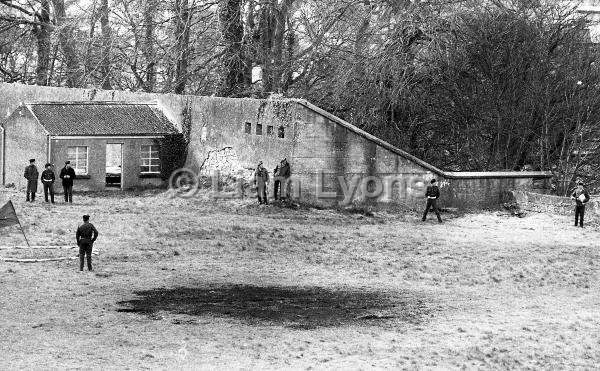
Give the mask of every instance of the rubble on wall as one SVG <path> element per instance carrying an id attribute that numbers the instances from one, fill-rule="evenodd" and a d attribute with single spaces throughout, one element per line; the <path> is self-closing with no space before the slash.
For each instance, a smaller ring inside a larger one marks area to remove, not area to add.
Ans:
<path id="1" fill-rule="evenodd" d="M 208 151 L 207 156 L 200 166 L 200 175 L 207 176 L 212 176 L 217 171 L 221 174 L 229 175 L 248 180 L 252 179 L 253 174 L 253 170 L 244 168 L 239 160 L 238 156 L 233 147 L 228 147 L 223 148 L 210 151 Z"/>

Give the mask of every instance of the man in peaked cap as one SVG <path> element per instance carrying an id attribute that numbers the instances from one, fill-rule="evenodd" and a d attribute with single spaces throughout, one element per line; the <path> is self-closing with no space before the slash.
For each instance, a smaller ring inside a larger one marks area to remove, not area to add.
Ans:
<path id="1" fill-rule="evenodd" d="M 52 164 L 46 163 L 44 172 L 42 172 L 41 179 L 43 186 L 44 192 L 45 202 L 49 202 L 48 198 L 48 194 L 50 194 L 51 203 L 54 203 L 54 190 L 53 185 L 55 181 L 55 175 L 52 169 Z"/>
<path id="2" fill-rule="evenodd" d="M 426 206 L 422 217 L 422 221 L 426 221 L 426 217 L 431 207 L 433 209 L 436 215 L 439 223 L 442 223 L 442 220 L 439 211 L 437 207 L 437 199 L 439 198 L 440 194 L 439 188 L 435 184 L 437 179 L 432 179 L 430 182 L 430 186 L 427 187 L 425 196 L 427 197 Z"/>
<path id="3" fill-rule="evenodd" d="M 590 197 L 587 191 L 584 186 L 583 182 L 579 181 L 577 186 L 571 195 L 571 199 L 574 199 L 576 203 L 575 212 L 575 227 L 579 226 L 583 229 L 583 222 L 585 210 L 585 206 L 590 199 Z"/>
<path id="4" fill-rule="evenodd" d="M 83 271 L 84 265 L 84 260 L 87 255 L 87 266 L 89 271 L 92 271 L 92 254 L 93 244 L 98 236 L 98 232 L 93 224 L 89 223 L 90 215 L 83 215 L 83 224 L 78 227 L 76 234 L 76 240 L 79 247 L 80 271 Z"/>
<path id="5" fill-rule="evenodd" d="M 35 195 L 37 191 L 37 185 L 39 173 L 37 168 L 35 165 L 35 159 L 30 159 L 29 161 L 30 165 L 26 167 L 24 172 L 24 176 L 27 180 L 26 201 L 34 202 L 35 198 Z"/>
<path id="6" fill-rule="evenodd" d="M 264 162 L 260 161 L 255 172 L 255 178 L 254 180 L 257 187 L 258 196 L 259 204 L 268 204 L 267 194 L 266 193 L 267 187 L 269 180 L 269 175 L 267 170 L 263 167 L 263 163 Z"/>
<path id="7" fill-rule="evenodd" d="M 62 180 L 62 183 L 64 192 L 65 202 L 72 203 L 72 195 L 73 181 L 76 177 L 75 171 L 70 165 L 70 161 L 66 161 L 65 166 L 61 171 L 59 176 Z"/>

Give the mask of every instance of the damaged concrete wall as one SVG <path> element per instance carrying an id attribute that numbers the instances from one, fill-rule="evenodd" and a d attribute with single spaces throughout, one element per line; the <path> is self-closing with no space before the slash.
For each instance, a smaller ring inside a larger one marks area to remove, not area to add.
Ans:
<path id="1" fill-rule="evenodd" d="M 506 192 L 504 202 L 515 202 L 521 210 L 545 213 L 553 213 L 553 214 L 574 216 L 575 206 L 575 202 L 568 197 L 557 196 L 521 190 L 512 191 Z M 600 201 L 592 197 L 585 207 L 585 221 L 600 221 Z"/>

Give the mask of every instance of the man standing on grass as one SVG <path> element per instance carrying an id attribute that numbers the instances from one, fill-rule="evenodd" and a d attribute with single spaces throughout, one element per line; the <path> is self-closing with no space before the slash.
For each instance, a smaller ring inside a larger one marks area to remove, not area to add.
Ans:
<path id="1" fill-rule="evenodd" d="M 70 165 L 70 161 L 66 161 L 65 166 L 61 171 L 59 176 L 62 180 L 62 183 L 64 192 L 65 202 L 72 203 L 72 195 L 73 181 L 76 177 L 74 169 Z"/>
<path id="2" fill-rule="evenodd" d="M 39 173 L 37 168 L 35 165 L 35 159 L 30 159 L 29 161 L 30 165 L 26 167 L 24 172 L 24 176 L 27 180 L 26 201 L 29 202 L 29 201 L 34 202 L 35 198 L 35 195 L 37 191 L 37 185 Z"/>
<path id="3" fill-rule="evenodd" d="M 51 203 L 54 203 L 54 192 L 53 185 L 55 181 L 55 175 L 52 169 L 52 164 L 46 163 L 44 172 L 42 172 L 41 179 L 43 186 L 44 192 L 45 202 L 49 202 L 48 198 L 48 194 L 50 194 Z"/>
<path id="4" fill-rule="evenodd" d="M 430 208 L 432 207 L 437 217 L 439 223 L 442 223 L 442 220 L 439 211 L 437 207 L 437 199 L 439 198 L 440 194 L 439 188 L 435 184 L 437 179 L 431 179 L 431 185 L 427 187 L 425 196 L 427 197 L 426 207 L 421 221 L 425 221 Z"/>
<path id="5" fill-rule="evenodd" d="M 263 167 L 263 163 L 264 162 L 260 161 L 257 167 L 255 174 L 255 179 L 254 179 L 257 189 L 259 204 L 268 204 L 267 194 L 266 193 L 267 187 L 269 180 L 269 175 L 267 170 Z"/>
<path id="6" fill-rule="evenodd" d="M 92 252 L 93 244 L 98 236 L 98 232 L 93 224 L 89 223 L 89 215 L 83 215 L 83 220 L 84 224 L 80 225 L 77 230 L 76 235 L 76 240 L 79 247 L 80 271 L 83 271 L 84 265 L 84 259 L 87 255 L 87 266 L 89 271 L 92 271 Z"/>
<path id="7" fill-rule="evenodd" d="M 587 191 L 584 187 L 584 183 L 579 181 L 576 188 L 571 195 L 571 199 L 574 199 L 576 203 L 575 212 L 575 226 L 578 227 L 578 219 L 579 221 L 579 226 L 583 229 L 583 222 L 585 209 L 585 205 L 590 199 L 589 195 Z"/>
<path id="8" fill-rule="evenodd" d="M 289 196 L 289 186 L 290 186 L 289 182 L 291 175 L 291 171 L 290 166 L 285 157 L 280 163 L 280 167 L 279 176 L 281 180 L 281 186 L 280 197 L 283 202 Z"/>

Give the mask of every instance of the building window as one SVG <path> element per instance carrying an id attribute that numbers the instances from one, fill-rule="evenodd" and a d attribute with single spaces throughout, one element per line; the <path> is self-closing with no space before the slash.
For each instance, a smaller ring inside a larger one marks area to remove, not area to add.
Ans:
<path id="1" fill-rule="evenodd" d="M 257 124 L 256 127 L 256 135 L 262 135 L 262 124 Z"/>
<path id="2" fill-rule="evenodd" d="M 273 135 L 274 133 L 274 127 L 272 125 L 268 125 L 270 126 L 267 126 L 267 135 Z"/>
<path id="3" fill-rule="evenodd" d="M 141 145 L 141 173 L 160 173 L 159 145 Z"/>
<path id="4" fill-rule="evenodd" d="M 280 126 L 278 129 L 278 138 L 284 138 L 285 136 L 285 130 L 283 126 Z"/>
<path id="5" fill-rule="evenodd" d="M 74 170 L 76 175 L 88 175 L 88 146 L 69 146 L 67 149 L 67 159 Z"/>
<path id="6" fill-rule="evenodd" d="M 245 125 L 245 133 L 247 134 L 251 134 L 252 130 L 252 124 L 248 122 L 246 122 Z"/>

